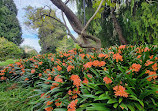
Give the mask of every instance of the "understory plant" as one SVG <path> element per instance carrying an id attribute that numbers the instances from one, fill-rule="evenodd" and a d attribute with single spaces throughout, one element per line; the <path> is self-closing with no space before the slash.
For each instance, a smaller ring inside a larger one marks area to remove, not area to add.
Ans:
<path id="1" fill-rule="evenodd" d="M 107 49 L 101 49 L 100 53 L 96 52 L 94 48 L 94 53 L 88 53 L 84 50 L 80 49 L 74 49 L 67 52 L 60 52 L 56 54 L 48 54 L 35 56 L 29 59 L 23 60 L 10 65 L 1 71 L 0 75 L 1 81 L 14 80 L 23 83 L 24 86 L 31 86 L 35 87 L 35 92 L 39 93 L 34 96 L 40 96 L 40 99 L 34 102 L 35 104 L 34 108 L 41 110 L 52 111 L 50 110 L 59 111 L 85 111 L 124 111 L 128 110 L 135 111 L 148 111 L 146 110 L 156 111 L 158 107 L 158 83 L 157 79 L 158 73 L 158 52 L 158 47 L 153 45 L 131 46 L 122 45 L 120 46 L 114 46 Z"/>

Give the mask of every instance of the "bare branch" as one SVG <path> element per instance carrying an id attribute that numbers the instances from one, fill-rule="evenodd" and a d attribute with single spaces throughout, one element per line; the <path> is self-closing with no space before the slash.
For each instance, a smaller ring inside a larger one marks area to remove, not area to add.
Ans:
<path id="1" fill-rule="evenodd" d="M 88 21 L 85 27 L 82 29 L 81 34 L 81 36 L 86 29 L 90 23 L 99 11 L 102 5 L 104 0 L 102 0 L 100 3 L 100 4 L 96 11 L 93 15 Z"/>
<path id="2" fill-rule="evenodd" d="M 67 25 L 65 20 L 63 10 L 62 13 L 62 17 L 66 28 L 68 32 L 68 36 L 69 34 L 70 36 L 74 41 L 75 43 L 82 44 L 80 42 L 76 40 L 76 39 L 71 33 Z"/>
<path id="3" fill-rule="evenodd" d="M 68 0 L 64 3 L 66 4 L 71 0 Z"/>

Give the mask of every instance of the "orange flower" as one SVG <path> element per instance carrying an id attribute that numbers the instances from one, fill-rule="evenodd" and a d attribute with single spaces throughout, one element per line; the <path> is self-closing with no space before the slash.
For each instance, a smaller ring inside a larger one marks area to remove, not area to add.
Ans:
<path id="1" fill-rule="evenodd" d="M 20 62 L 16 62 L 15 64 L 20 66 L 22 64 Z"/>
<path id="2" fill-rule="evenodd" d="M 53 108 L 52 107 L 48 107 L 44 109 L 47 111 L 53 111 Z"/>
<path id="3" fill-rule="evenodd" d="M 138 64 L 135 63 L 131 65 L 133 66 L 130 67 L 130 71 L 131 69 L 133 73 L 134 71 L 137 72 L 140 70 L 141 66 L 142 65 Z"/>
<path id="4" fill-rule="evenodd" d="M 25 78 L 25 81 L 30 80 L 27 78 Z"/>
<path id="5" fill-rule="evenodd" d="M 33 75 L 35 73 L 35 69 L 32 69 L 31 72 Z"/>
<path id="6" fill-rule="evenodd" d="M 54 58 L 51 58 L 51 61 L 54 61 Z"/>
<path id="7" fill-rule="evenodd" d="M 154 55 L 152 55 L 148 58 L 152 59 Z"/>
<path id="8" fill-rule="evenodd" d="M 63 83 L 63 80 L 59 77 L 62 75 L 58 75 L 53 79 L 57 82 Z"/>
<path id="9" fill-rule="evenodd" d="M 57 69 L 59 71 L 63 70 L 62 69 L 58 64 Z"/>
<path id="10" fill-rule="evenodd" d="M 124 108 L 124 106 L 123 108 L 120 104 L 119 106 L 120 106 L 123 111 Z"/>
<path id="11" fill-rule="evenodd" d="M 106 63 L 103 61 L 99 62 L 101 61 L 96 60 L 92 62 L 93 64 L 93 66 L 98 67 L 96 66 L 100 67 L 104 66 Z"/>
<path id="12" fill-rule="evenodd" d="M 145 66 L 148 66 L 154 63 L 153 61 L 147 60 L 145 64 Z"/>
<path id="13" fill-rule="evenodd" d="M 89 82 L 87 78 L 84 78 L 83 83 L 88 84 L 88 82 Z"/>
<path id="14" fill-rule="evenodd" d="M 3 76 L 2 75 L 1 80 L 6 80 L 7 78 Z"/>
<path id="15" fill-rule="evenodd" d="M 70 79 L 73 80 L 73 85 L 76 85 L 76 87 L 79 87 L 80 85 L 81 80 L 79 76 L 77 75 L 71 75 Z"/>
<path id="16" fill-rule="evenodd" d="M 43 62 L 40 62 L 37 64 L 42 65 Z"/>
<path id="17" fill-rule="evenodd" d="M 51 105 L 53 102 L 48 101 L 46 104 L 46 106 Z"/>
<path id="18" fill-rule="evenodd" d="M 53 87 L 52 85 L 50 89 L 52 90 L 57 87 L 53 85 Z"/>
<path id="19" fill-rule="evenodd" d="M 150 80 L 155 79 L 158 77 L 155 70 L 155 73 L 154 71 L 146 70 L 146 72 L 150 77 L 147 78 L 148 81 L 152 81 Z"/>
<path id="20" fill-rule="evenodd" d="M 102 54 L 102 53 L 97 56 L 100 58 L 105 57 L 106 58 L 110 57 L 106 54 Z"/>
<path id="21" fill-rule="evenodd" d="M 72 70 L 73 68 L 74 70 L 74 66 L 69 65 L 67 68 L 67 70 L 68 72 Z"/>
<path id="22" fill-rule="evenodd" d="M 118 60 L 123 61 L 122 56 L 118 53 L 113 55 L 113 59 L 116 59 L 116 62 L 120 61 Z"/>
<path id="23" fill-rule="evenodd" d="M 51 80 L 52 79 L 50 75 L 47 79 L 47 80 Z"/>
<path id="24" fill-rule="evenodd" d="M 123 86 L 119 85 L 119 86 L 112 87 L 114 88 L 112 89 L 116 91 L 114 92 L 116 96 L 120 96 L 128 98 L 126 97 L 128 97 L 128 93 L 126 91 L 125 93 L 125 88 Z"/>
<path id="25" fill-rule="evenodd" d="M 115 53 L 113 52 L 109 52 L 110 55 Z"/>
<path id="26" fill-rule="evenodd" d="M 4 75 L 6 73 L 0 73 L 0 75 Z"/>
<path id="27" fill-rule="evenodd" d="M 90 78 L 92 78 L 92 75 L 88 74 L 86 75 Z"/>
<path id="28" fill-rule="evenodd" d="M 76 93 L 75 95 L 72 96 L 72 99 L 76 99 L 78 97 Z"/>
<path id="29" fill-rule="evenodd" d="M 60 106 L 62 103 L 63 102 L 57 102 L 55 103 L 56 107 Z"/>
<path id="30" fill-rule="evenodd" d="M 67 106 L 68 111 L 76 111 L 76 108 L 75 108 L 78 101 L 77 99 L 72 101 L 71 102 L 68 106 L 68 108 Z"/>
<path id="31" fill-rule="evenodd" d="M 117 48 L 119 49 L 125 49 L 126 45 L 122 45 Z"/>
<path id="32" fill-rule="evenodd" d="M 84 59 L 85 55 L 86 54 L 80 54 L 78 55 L 82 58 L 80 59 Z"/>
<path id="33" fill-rule="evenodd" d="M 39 73 L 39 77 L 43 76 L 41 75 L 43 74 Z"/>
<path id="34" fill-rule="evenodd" d="M 42 93 L 40 97 L 43 97 L 45 94 L 46 93 Z"/>
<path id="35" fill-rule="evenodd" d="M 151 50 L 147 47 L 145 47 L 144 50 L 144 52 L 150 51 Z"/>
<path id="36" fill-rule="evenodd" d="M 76 89 L 73 89 L 73 94 L 80 94 L 79 88 L 78 86 L 76 91 Z"/>
<path id="37" fill-rule="evenodd" d="M 93 61 L 93 66 L 97 67 L 98 66 L 100 62 L 98 60 L 94 60 L 96 61 Z"/>
<path id="38" fill-rule="evenodd" d="M 137 58 L 138 59 L 143 55 L 138 55 Z"/>
<path id="39" fill-rule="evenodd" d="M 93 63 L 94 62 L 88 62 L 84 65 L 83 66 L 85 69 L 90 68 L 92 67 Z"/>
<path id="40" fill-rule="evenodd" d="M 112 80 L 110 78 L 106 77 L 104 77 L 103 81 L 107 84 L 112 83 Z"/>
<path id="41" fill-rule="evenodd" d="M 69 95 L 72 95 L 72 91 L 70 89 L 68 92 Z"/>
<path id="42" fill-rule="evenodd" d="M 100 67 L 105 66 L 106 63 L 103 61 L 102 61 L 97 65 Z"/>
<path id="43" fill-rule="evenodd" d="M 152 65 L 153 70 L 156 71 L 158 67 L 156 62 L 154 65 Z"/>
<path id="44" fill-rule="evenodd" d="M 54 101 L 57 102 L 55 104 L 57 107 L 61 105 L 62 103 L 63 102 L 59 102 L 59 100 L 60 98 Z"/>

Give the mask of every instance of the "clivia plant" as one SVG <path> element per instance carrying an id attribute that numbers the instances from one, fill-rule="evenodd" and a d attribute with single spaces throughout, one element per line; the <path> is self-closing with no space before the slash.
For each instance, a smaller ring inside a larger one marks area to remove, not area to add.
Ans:
<path id="1" fill-rule="evenodd" d="M 94 111 L 124 111 L 128 110 L 135 111 L 145 111 L 149 110 L 156 111 L 158 107 L 158 83 L 157 79 L 158 73 L 158 53 L 158 46 L 151 46 L 147 45 L 143 46 L 130 46 L 120 45 L 122 46 L 117 46 L 106 49 L 101 49 L 101 53 L 87 53 L 81 49 L 74 49 L 67 52 L 60 52 L 56 54 L 49 54 L 36 56 L 27 60 L 23 60 L 20 62 L 13 65 L 9 65 L 6 69 L 2 70 L 0 74 L 1 81 L 7 80 L 11 80 L 16 77 L 18 81 L 30 86 L 34 86 L 36 91 L 41 98 L 34 103 L 36 103 L 35 108 L 40 110 L 53 111 Z"/>

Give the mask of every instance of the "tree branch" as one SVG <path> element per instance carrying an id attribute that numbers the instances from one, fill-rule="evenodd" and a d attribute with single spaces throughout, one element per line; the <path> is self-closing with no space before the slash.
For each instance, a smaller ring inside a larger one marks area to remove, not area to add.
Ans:
<path id="1" fill-rule="evenodd" d="M 86 29 L 90 23 L 99 11 L 102 5 L 104 0 L 102 0 L 100 3 L 100 4 L 96 11 L 93 15 L 88 21 L 84 28 L 82 29 L 81 34 L 81 36 Z"/>

